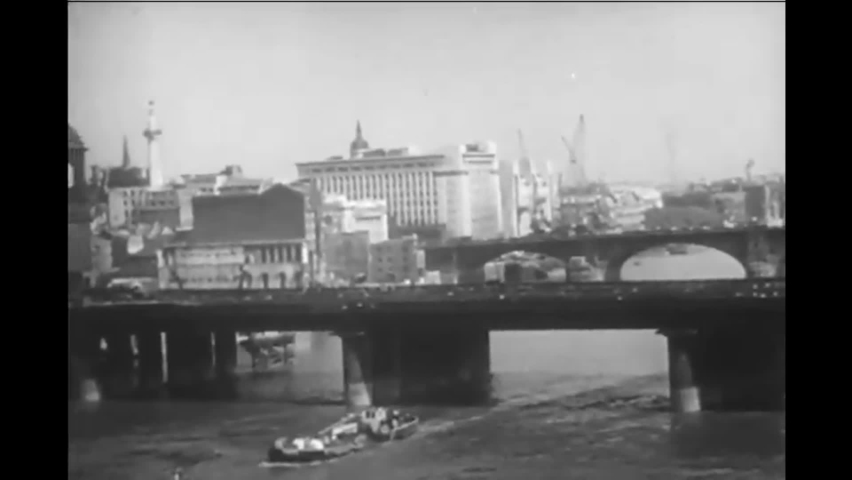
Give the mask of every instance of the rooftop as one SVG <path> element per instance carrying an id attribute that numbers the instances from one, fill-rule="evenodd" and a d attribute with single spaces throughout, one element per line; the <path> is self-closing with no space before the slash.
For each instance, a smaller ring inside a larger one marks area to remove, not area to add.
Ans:
<path id="1" fill-rule="evenodd" d="M 175 243 L 192 245 L 207 244 L 231 244 L 301 240 L 305 237 L 304 222 L 304 194 L 286 185 L 276 184 L 261 193 L 251 193 L 220 196 L 203 196 L 192 198 L 194 223 L 192 231 L 180 232 L 176 235 Z"/>

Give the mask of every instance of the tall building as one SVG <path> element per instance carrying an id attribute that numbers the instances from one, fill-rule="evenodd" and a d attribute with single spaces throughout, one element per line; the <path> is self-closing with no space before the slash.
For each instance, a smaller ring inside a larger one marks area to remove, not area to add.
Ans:
<path id="1" fill-rule="evenodd" d="M 496 147 L 493 142 L 460 145 L 457 149 L 444 150 L 442 166 L 435 172 L 439 222 L 444 225 L 449 237 L 470 237 L 474 239 L 487 239 L 503 237 L 503 220 L 498 158 L 496 152 Z"/>
<path id="2" fill-rule="evenodd" d="M 445 228 L 449 237 L 494 238 L 502 234 L 502 219 L 496 149 L 493 143 L 456 146 L 425 154 L 412 147 L 391 149 L 371 149 L 364 137 L 359 123 L 356 129 L 356 137 L 350 145 L 350 158 L 332 157 L 326 160 L 296 164 L 300 178 L 315 181 L 318 189 L 324 194 L 338 194 L 355 201 L 372 199 L 385 201 L 390 216 L 402 227 L 434 226 Z"/>
<path id="3" fill-rule="evenodd" d="M 302 285 L 310 271 L 312 260 L 305 241 L 304 221 L 305 199 L 302 193 L 285 185 L 277 184 L 260 193 L 224 196 L 197 196 L 193 198 L 194 224 L 192 231 L 177 232 L 172 243 L 162 249 L 159 264 L 160 288 L 217 289 L 238 287 L 241 283 L 244 288 L 290 288 Z"/>

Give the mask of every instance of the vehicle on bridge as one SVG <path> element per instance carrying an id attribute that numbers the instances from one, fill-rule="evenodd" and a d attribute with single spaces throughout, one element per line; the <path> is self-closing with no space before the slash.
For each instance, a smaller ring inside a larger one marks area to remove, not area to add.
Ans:
<path id="1" fill-rule="evenodd" d="M 586 258 L 582 256 L 574 256 L 569 259 L 566 268 L 567 281 L 572 282 L 598 282 L 603 280 L 602 272 L 597 268 L 588 262 Z"/>

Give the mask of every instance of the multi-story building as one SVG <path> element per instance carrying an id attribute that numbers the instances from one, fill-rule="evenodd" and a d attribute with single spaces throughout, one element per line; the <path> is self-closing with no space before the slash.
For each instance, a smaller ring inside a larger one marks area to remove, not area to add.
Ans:
<path id="1" fill-rule="evenodd" d="M 413 147 L 393 149 L 371 149 L 362 135 L 359 125 L 350 149 L 350 158 L 334 157 L 321 161 L 296 164 L 300 178 L 315 181 L 317 189 L 325 194 L 338 194 L 355 201 L 373 199 L 384 200 L 390 216 L 402 227 L 432 226 L 445 228 L 449 237 L 490 238 L 500 236 L 502 229 L 499 177 L 497 171 L 496 147 L 491 143 L 462 145 L 424 154 Z"/>
<path id="2" fill-rule="evenodd" d="M 444 150 L 442 167 L 435 172 L 439 219 L 450 237 L 470 237 L 474 239 L 485 239 L 502 237 L 504 233 L 498 158 L 496 154 L 496 147 L 493 142 L 460 145 L 456 150 Z"/>
<path id="3" fill-rule="evenodd" d="M 514 164 L 510 174 L 507 168 L 503 168 L 501 175 L 511 175 L 510 181 L 502 180 L 503 188 L 511 189 L 511 193 L 507 195 L 515 200 L 514 204 L 504 203 L 509 210 L 504 213 L 504 226 L 512 228 L 503 228 L 507 237 L 525 236 L 549 227 L 552 223 L 555 208 L 552 202 L 555 200 L 554 192 L 556 183 L 553 179 L 550 162 L 546 163 L 545 172 L 537 172 L 528 158 L 524 158 Z"/>
<path id="4" fill-rule="evenodd" d="M 786 207 L 785 185 L 780 183 L 770 184 L 752 185 L 744 187 L 745 197 L 745 211 L 746 217 L 750 223 L 754 223 L 766 225 L 781 225 L 785 223 Z"/>
<path id="5" fill-rule="evenodd" d="M 108 197 L 109 223 L 112 228 L 116 228 L 143 223 L 157 223 L 174 228 L 191 226 L 193 219 L 191 200 L 192 195 L 190 191 L 172 188 L 154 189 L 144 187 L 133 187 L 117 188 L 109 190 Z"/>
<path id="6" fill-rule="evenodd" d="M 322 249 L 324 254 L 325 272 L 330 283 L 337 281 L 350 282 L 357 279 L 361 276 L 368 276 L 370 264 L 370 239 L 368 231 L 358 231 L 356 232 L 341 232 L 329 234 L 323 238 Z"/>
<path id="7" fill-rule="evenodd" d="M 388 216 L 386 203 L 381 200 L 368 200 L 352 201 L 341 195 L 323 195 L 323 200 L 321 224 L 323 232 L 327 234 L 336 233 L 351 233 L 365 231 L 368 235 L 369 242 L 374 243 L 388 240 Z M 306 230 L 314 223 L 314 212 L 309 210 L 306 216 Z"/>
<path id="8" fill-rule="evenodd" d="M 425 252 L 418 245 L 418 240 L 416 236 L 410 236 L 398 239 L 392 239 L 370 245 L 370 258 L 368 278 L 369 283 L 418 283 L 425 273 Z"/>
<path id="9" fill-rule="evenodd" d="M 221 196 L 198 196 L 193 198 L 194 223 L 193 230 L 178 232 L 171 243 L 159 252 L 160 288 L 196 288 L 201 289 L 234 288 L 241 285 L 245 288 L 287 288 L 302 285 L 311 271 L 312 258 L 305 243 L 305 195 L 286 185 L 276 184 L 258 193 Z"/>
<path id="10" fill-rule="evenodd" d="M 78 288 L 85 286 L 93 287 L 101 276 L 110 273 L 113 269 L 111 237 L 107 233 L 100 231 L 93 231 L 91 226 L 85 223 L 68 224 L 68 257 L 69 289 Z"/>

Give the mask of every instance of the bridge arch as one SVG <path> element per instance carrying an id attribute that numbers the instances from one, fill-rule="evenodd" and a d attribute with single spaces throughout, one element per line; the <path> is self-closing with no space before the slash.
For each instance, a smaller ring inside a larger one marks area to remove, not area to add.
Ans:
<path id="1" fill-rule="evenodd" d="M 610 258 L 605 269 L 604 280 L 609 282 L 647 280 L 731 279 L 747 278 L 749 267 L 746 261 L 747 255 L 746 247 L 734 244 L 724 245 L 708 243 L 664 243 L 650 247 L 632 249 Z"/>

